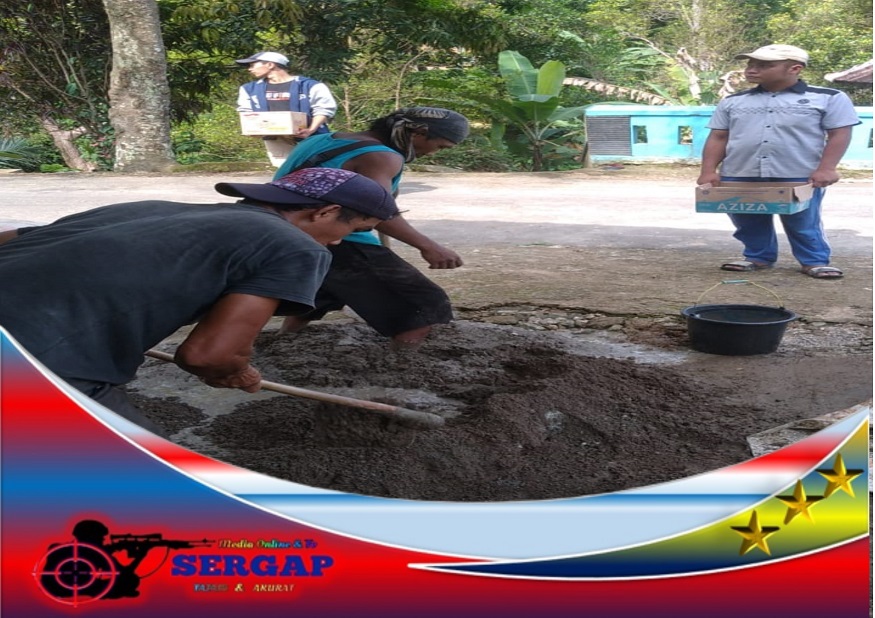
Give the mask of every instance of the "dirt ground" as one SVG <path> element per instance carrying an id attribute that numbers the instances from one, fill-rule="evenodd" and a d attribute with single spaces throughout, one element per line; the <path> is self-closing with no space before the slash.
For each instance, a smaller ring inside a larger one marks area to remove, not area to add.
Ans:
<path id="1" fill-rule="evenodd" d="M 801 324 L 790 325 L 777 352 L 761 356 L 731 357 L 690 352 L 686 326 L 673 319 L 610 320 L 603 316 L 552 316 L 548 325 L 565 320 L 569 327 L 554 331 L 500 325 L 462 320 L 440 328 L 419 353 L 388 353 L 384 340 L 362 323 L 345 318 L 317 324 L 290 338 L 266 330 L 258 341 L 256 360 L 268 380 L 431 412 L 447 418 L 444 426 L 436 429 L 408 428 L 382 414 L 283 395 L 240 404 L 227 413 L 212 417 L 176 398 L 147 399 L 134 395 L 149 416 L 172 432 L 184 431 L 179 442 L 230 463 L 298 483 L 353 493 L 420 500 L 483 501 L 557 498 L 614 491 L 686 477 L 751 458 L 747 437 L 794 420 L 813 417 L 858 404 L 871 396 L 871 338 L 867 328 L 845 328 L 840 332 Z M 180 372 L 162 361 L 149 361 L 142 372 Z"/>
<path id="2" fill-rule="evenodd" d="M 851 173 L 827 194 L 824 218 L 843 281 L 817 281 L 799 274 L 782 238 L 782 257 L 777 269 L 750 275 L 751 285 L 721 285 L 720 261 L 739 257 L 725 216 L 693 214 L 690 199 L 696 169 L 662 167 L 533 174 L 406 173 L 399 202 L 419 230 L 459 251 L 467 264 L 455 271 L 425 271 L 451 295 L 457 320 L 436 330 L 418 354 L 390 354 L 385 341 L 355 318 L 339 313 L 293 337 L 275 336 L 276 323 L 269 324 L 257 343 L 254 361 L 266 380 L 437 413 L 447 418 L 444 426 L 432 430 L 411 429 L 378 414 L 284 395 L 209 389 L 171 364 L 149 359 L 129 388 L 143 409 L 182 445 L 230 463 L 303 484 L 356 493 L 423 500 L 478 501 L 542 499 L 608 492 L 685 477 L 751 458 L 748 437 L 786 423 L 816 417 L 860 404 L 872 398 L 872 292 L 871 171 Z M 2 178 L 0 193 L 5 199 L 0 216 L 47 221 L 85 207 L 135 199 L 182 199 L 216 201 L 213 184 L 228 177 L 90 177 L 46 178 Z M 797 313 L 776 352 L 757 356 L 725 356 L 692 352 L 681 310 L 705 294 L 704 302 L 782 305 Z M 414 249 L 392 245 L 409 262 L 425 267 Z M 184 331 L 159 347 L 171 352 Z M 258 182 L 252 173 L 235 180 Z"/>

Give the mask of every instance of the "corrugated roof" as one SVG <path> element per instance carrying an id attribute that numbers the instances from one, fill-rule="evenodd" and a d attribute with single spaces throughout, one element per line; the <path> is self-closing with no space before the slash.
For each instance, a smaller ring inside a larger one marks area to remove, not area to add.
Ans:
<path id="1" fill-rule="evenodd" d="M 873 61 L 870 60 L 866 62 L 855 66 L 844 71 L 831 73 L 824 75 L 825 79 L 832 82 L 853 83 L 864 83 L 873 84 Z"/>

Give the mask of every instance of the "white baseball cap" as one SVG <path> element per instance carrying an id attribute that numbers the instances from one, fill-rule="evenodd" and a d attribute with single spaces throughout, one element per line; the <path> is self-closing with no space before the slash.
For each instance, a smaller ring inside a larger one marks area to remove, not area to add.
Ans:
<path id="1" fill-rule="evenodd" d="M 236 60 L 235 62 L 242 65 L 250 64 L 257 61 L 272 62 L 284 66 L 289 66 L 289 59 L 284 55 L 276 52 L 266 51 L 257 53 L 250 57 Z"/>
<path id="2" fill-rule="evenodd" d="M 791 60 L 800 62 L 807 65 L 809 61 L 809 54 L 801 48 L 789 45 L 775 44 L 761 47 L 752 52 L 735 55 L 735 59 L 754 59 L 764 61 L 770 61 Z"/>

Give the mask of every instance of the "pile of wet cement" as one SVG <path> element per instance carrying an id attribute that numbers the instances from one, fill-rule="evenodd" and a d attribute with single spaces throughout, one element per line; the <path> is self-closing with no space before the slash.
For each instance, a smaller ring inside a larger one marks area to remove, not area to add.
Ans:
<path id="1" fill-rule="evenodd" d="M 702 380 L 702 375 L 676 366 L 644 365 L 631 360 L 586 355 L 586 345 L 569 346 L 567 338 L 495 325 L 460 322 L 438 329 L 418 354 L 389 353 L 385 340 L 361 323 L 320 323 L 291 338 L 264 332 L 257 341 L 256 362 L 267 380 L 436 412 L 448 417 L 445 426 L 434 430 L 415 430 L 368 411 L 283 396 L 241 404 L 232 412 L 213 418 L 192 430 L 209 446 L 205 454 L 262 473 L 308 485 L 361 494 L 421 500 L 476 501 L 543 499 L 609 492 L 681 478 L 751 458 L 745 437 L 798 417 L 798 411 L 777 404 L 774 409 L 744 402 L 736 389 Z M 173 430 L 202 423 L 204 416 L 178 402 L 138 398 L 149 416 Z"/>

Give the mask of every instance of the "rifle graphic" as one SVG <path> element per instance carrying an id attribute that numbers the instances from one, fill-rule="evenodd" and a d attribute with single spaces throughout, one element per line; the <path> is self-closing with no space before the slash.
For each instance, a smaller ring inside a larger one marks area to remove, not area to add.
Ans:
<path id="1" fill-rule="evenodd" d="M 109 552 L 125 550 L 131 552 L 137 552 L 162 547 L 170 549 L 184 549 L 198 547 L 207 547 L 212 546 L 215 541 L 206 539 L 198 540 L 188 540 L 164 539 L 162 534 L 144 534 L 140 535 L 128 534 L 121 534 L 109 535 L 109 544 L 103 548 Z"/>

